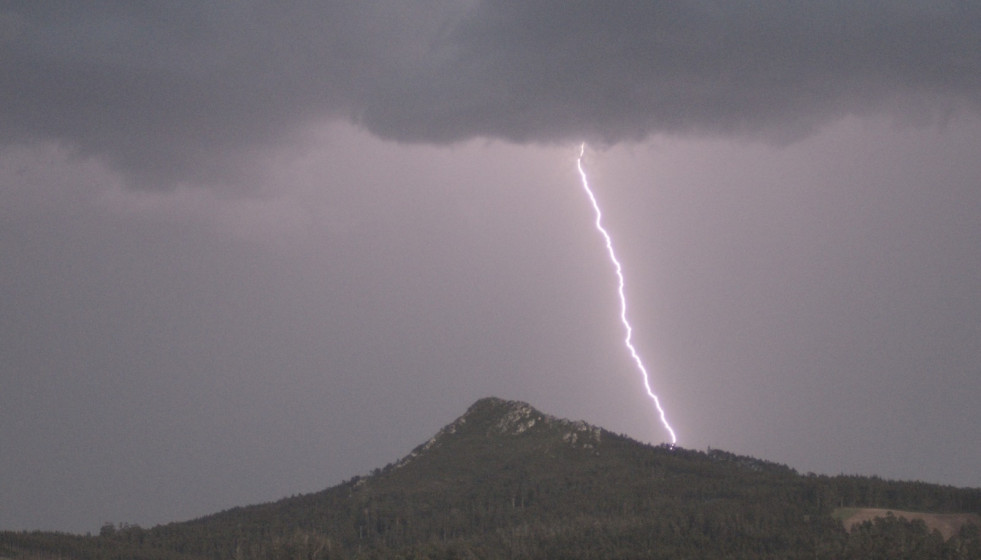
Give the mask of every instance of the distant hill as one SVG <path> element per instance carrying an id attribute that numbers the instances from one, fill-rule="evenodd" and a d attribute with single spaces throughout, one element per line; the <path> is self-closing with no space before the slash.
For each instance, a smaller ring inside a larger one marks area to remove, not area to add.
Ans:
<path id="1" fill-rule="evenodd" d="M 801 475 L 786 466 L 717 450 L 702 452 L 667 446 L 650 446 L 588 424 L 550 417 L 525 403 L 489 398 L 477 401 L 464 414 L 398 462 L 320 492 L 253 506 L 236 508 L 199 519 L 150 528 L 105 526 L 99 536 L 85 537 L 42 532 L 0 533 L 0 557 L 37 558 L 184 560 L 198 559 L 489 558 L 759 558 L 790 559 L 909 558 L 981 559 L 981 529 L 971 521 L 981 512 L 981 489 L 965 489 L 915 482 L 886 481 L 876 477 Z M 929 529 L 924 521 L 888 515 L 858 523 L 845 530 L 839 508 L 878 508 L 916 512 L 971 514 L 947 536 Z"/>

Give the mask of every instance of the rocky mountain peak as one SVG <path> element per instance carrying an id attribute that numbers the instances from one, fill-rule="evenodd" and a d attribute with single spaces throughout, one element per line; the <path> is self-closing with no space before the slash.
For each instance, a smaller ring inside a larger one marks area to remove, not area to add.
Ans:
<path id="1" fill-rule="evenodd" d="M 558 441 L 565 445 L 585 449 L 593 449 L 599 445 L 602 439 L 603 429 L 581 421 L 572 421 L 555 417 L 541 412 L 525 402 L 501 399 L 496 397 L 487 397 L 479 400 L 469 407 L 463 415 L 441 429 L 437 434 L 415 449 L 398 463 L 403 465 L 421 454 L 461 437 L 475 437 L 490 438 L 528 436 L 534 433 L 545 441 Z"/>

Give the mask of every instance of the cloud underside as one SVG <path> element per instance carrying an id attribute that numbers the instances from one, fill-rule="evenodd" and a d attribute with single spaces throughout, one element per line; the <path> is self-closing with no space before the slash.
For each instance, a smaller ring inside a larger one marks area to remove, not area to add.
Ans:
<path id="1" fill-rule="evenodd" d="M 781 142 L 803 137 L 821 124 L 844 115 L 889 112 L 917 122 L 935 122 L 965 106 L 976 108 L 981 97 L 981 5 L 954 2 L 730 3 L 699 2 L 591 3 L 545 2 L 456 2 L 436 0 L 406 8 L 400 3 L 293 3 L 289 8 L 255 1 L 216 6 L 189 2 L 148 8 L 120 4 L 10 4 L 0 15 L 0 107 L 0 140 L 7 146 L 35 141 L 62 141 L 84 155 L 102 158 L 138 186 L 167 187 L 181 182 L 230 183 L 250 153 L 289 141 L 311 123 L 340 119 L 355 122 L 379 136 L 404 142 L 447 143 L 478 137 L 540 143 L 586 140 L 607 144 L 644 139 L 653 134 L 734 134 Z"/>

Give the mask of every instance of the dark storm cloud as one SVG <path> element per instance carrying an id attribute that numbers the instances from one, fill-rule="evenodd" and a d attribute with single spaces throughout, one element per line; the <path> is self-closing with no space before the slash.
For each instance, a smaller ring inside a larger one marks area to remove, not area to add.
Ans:
<path id="1" fill-rule="evenodd" d="M 981 7 L 971 2 L 759 2 L 743 3 L 685 2 L 601 3 L 535 2 L 428 3 L 404 9 L 401 3 L 294 3 L 287 7 L 267 2 L 142 4 L 120 3 L 9 3 L 0 17 L 2 143 L 9 144 L 51 139 L 70 143 L 82 154 L 101 156 L 139 185 L 232 181 L 251 150 L 280 143 L 314 119 L 352 119 L 380 136 L 408 142 L 449 142 L 486 135 L 524 143 L 581 139 L 613 143 L 661 132 L 745 134 L 779 140 L 800 137 L 827 120 L 849 114 L 901 109 L 916 119 L 934 119 L 962 103 L 976 104 L 981 98 Z"/>
<path id="2" fill-rule="evenodd" d="M 769 2 L 735 3 L 693 2 L 580 3 L 558 2 L 486 2 L 477 7 L 457 28 L 445 46 L 448 62 L 377 91 L 366 111 L 365 122 L 375 132 L 409 141 L 450 141 L 477 135 L 496 136 L 518 141 L 561 140 L 588 137 L 609 142 L 642 138 L 657 132 L 759 133 L 777 138 L 799 136 L 826 119 L 883 108 L 907 95 L 925 101 L 924 110 L 934 111 L 960 99 L 978 102 L 981 71 L 981 12 L 977 5 L 929 3 L 816 2 L 812 3 Z"/>
<path id="3" fill-rule="evenodd" d="M 269 2 L 132 4 L 127 2 L 45 3 L 23 2 L 0 14 L 0 46 L 4 69 L 0 82 L 0 105 L 4 106 L 0 133 L 5 144 L 54 139 L 73 145 L 82 155 L 100 155 L 138 184 L 152 186 L 187 181 L 206 183 L 227 180 L 251 149 L 279 142 L 313 118 L 328 118 L 353 113 L 352 99 L 409 51 L 405 34 L 423 35 L 432 18 L 424 17 L 418 26 L 411 23 L 413 15 L 398 8 L 381 8 L 369 2 L 291 3 L 288 7 Z"/>

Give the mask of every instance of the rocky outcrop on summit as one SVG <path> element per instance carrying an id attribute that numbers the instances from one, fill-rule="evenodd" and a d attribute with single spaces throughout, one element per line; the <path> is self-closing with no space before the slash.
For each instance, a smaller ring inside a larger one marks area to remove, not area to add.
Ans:
<path id="1" fill-rule="evenodd" d="M 477 401 L 462 416 L 443 428 L 432 438 L 415 450 L 414 454 L 428 450 L 441 444 L 448 438 L 465 430 L 471 433 L 483 433 L 486 437 L 507 436 L 519 436 L 532 432 L 557 436 L 559 440 L 576 447 L 592 448 L 599 444 L 604 430 L 583 421 L 572 421 L 555 417 L 541 412 L 525 402 L 505 400 L 495 397 L 488 397 Z"/>
<path id="2" fill-rule="evenodd" d="M 404 466 L 421 455 L 461 438 L 534 437 L 543 448 L 558 445 L 579 449 L 595 450 L 603 439 L 605 430 L 582 421 L 571 421 L 543 413 L 525 402 L 501 399 L 496 397 L 487 397 L 477 401 L 461 416 L 438 431 L 434 436 L 396 463 L 395 468 Z"/>
<path id="3" fill-rule="evenodd" d="M 590 425 L 583 421 L 571 421 L 542 413 L 525 403 L 517 401 L 502 401 L 498 399 L 485 399 L 507 410 L 491 427 L 490 431 L 498 435 L 511 435 L 516 436 L 522 434 L 538 425 L 549 429 L 561 431 L 561 440 L 571 445 L 586 448 L 592 448 L 600 443 L 602 436 L 602 428 Z"/>

